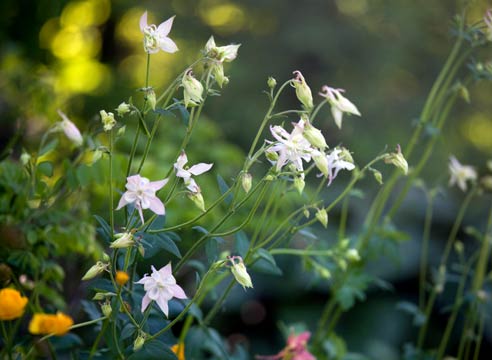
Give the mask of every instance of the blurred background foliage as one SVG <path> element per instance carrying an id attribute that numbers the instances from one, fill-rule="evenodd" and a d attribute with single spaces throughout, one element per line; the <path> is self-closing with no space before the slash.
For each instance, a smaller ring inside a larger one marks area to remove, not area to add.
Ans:
<path id="1" fill-rule="evenodd" d="M 455 1 L 443 0 L 394 1 L 390 0 L 271 0 L 173 0 L 157 2 L 94 0 L 3 0 L 0 4 L 0 142 L 2 148 L 18 134 L 22 134 L 14 158 L 23 148 L 33 152 L 48 127 L 59 119 L 55 109 L 63 109 L 82 131 L 91 131 L 99 125 L 99 109 L 111 110 L 130 96 L 138 96 L 137 88 L 144 86 L 146 56 L 143 50 L 138 21 L 143 11 L 149 10 L 149 23 L 159 23 L 176 14 L 171 36 L 181 50 L 173 55 L 161 52 L 152 56 L 150 85 L 161 89 L 196 58 L 211 34 L 218 44 L 241 43 L 238 59 L 226 70 L 231 80 L 220 97 L 210 98 L 188 153 L 190 163 L 215 162 L 214 171 L 228 180 L 239 169 L 244 151 L 254 136 L 268 104 L 266 96 L 262 92 L 270 75 L 282 82 L 292 77 L 292 71 L 301 70 L 315 95 L 323 84 L 343 88 L 362 113 L 362 118 L 347 118 L 340 132 L 335 126 L 328 111 L 324 109 L 317 123 L 330 145 L 343 144 L 351 150 L 357 163 L 363 165 L 386 147 L 393 148 L 399 143 L 405 144 L 430 88 L 452 45 L 451 21 L 458 9 Z M 394 284 L 396 292 L 371 291 L 368 301 L 346 316 L 339 329 L 352 349 L 361 351 L 375 358 L 396 359 L 403 343 L 412 339 L 411 319 L 395 310 L 396 301 L 415 298 L 420 238 L 425 199 L 421 190 L 410 193 L 398 224 L 410 234 L 411 240 L 389 251 L 399 261 L 378 260 L 373 272 Z M 287 266 L 288 282 L 276 283 L 275 278 L 257 277 L 254 291 L 231 299 L 220 328 L 224 335 L 231 334 L 231 343 L 250 341 L 269 350 L 274 337 L 282 347 L 277 322 L 313 321 L 327 294 L 327 289 L 316 287 L 300 275 L 301 264 Z M 462 161 L 483 169 L 492 152 L 491 84 L 484 82 L 470 90 L 471 103 L 461 102 L 452 114 L 424 174 L 429 187 L 447 184 L 447 159 L 452 152 Z M 180 135 L 179 119 L 166 117 L 154 146 L 160 150 L 153 153 L 143 175 L 155 179 L 160 178 L 172 163 Z M 435 252 L 440 250 L 439 239 L 446 236 L 462 194 L 452 190 L 453 197 L 439 198 L 436 209 Z M 104 164 L 86 177 L 91 194 L 91 211 L 101 213 L 104 209 Z M 366 204 L 374 195 L 375 183 L 366 180 L 362 185 L 374 190 L 351 207 L 349 224 L 356 230 L 365 214 Z M 483 223 L 483 205 L 478 201 L 467 221 L 474 226 Z M 489 3 L 484 0 L 475 2 L 469 21 L 480 19 Z M 173 217 L 195 211 L 186 198 L 178 201 Z M 293 90 L 281 99 L 280 108 L 298 108 L 296 95 Z M 128 152 L 131 144 L 121 140 L 117 145 L 123 154 Z M 325 191 L 328 199 L 336 194 L 336 185 Z M 122 157 L 116 171 L 124 173 Z M 311 292 L 296 291 L 307 287 L 313 285 Z M 292 259 L 279 257 L 281 263 L 288 263 Z M 329 220 L 336 223 L 336 212 Z M 135 131 L 128 123 L 127 132 Z M 321 237 L 329 238 L 329 231 Z M 237 322 L 238 311 L 242 320 Z"/>

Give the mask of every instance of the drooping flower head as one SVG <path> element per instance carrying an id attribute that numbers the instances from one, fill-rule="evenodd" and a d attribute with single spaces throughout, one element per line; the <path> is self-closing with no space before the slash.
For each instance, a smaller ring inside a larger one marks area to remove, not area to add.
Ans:
<path id="1" fill-rule="evenodd" d="M 116 121 L 112 112 L 109 112 L 109 113 L 104 110 L 100 110 L 100 113 L 101 121 L 103 125 L 104 131 L 109 131 L 116 125 Z"/>
<path id="2" fill-rule="evenodd" d="M 318 94 L 326 98 L 330 104 L 331 108 L 332 115 L 334 119 L 337 126 L 341 129 L 342 125 L 342 119 L 344 113 L 353 114 L 358 116 L 362 116 L 361 115 L 356 106 L 349 100 L 341 94 L 346 91 L 343 89 L 335 89 L 325 85 L 322 87 L 322 91 Z"/>
<path id="3" fill-rule="evenodd" d="M 168 317 L 168 302 L 174 297 L 180 299 L 185 299 L 187 298 L 182 288 L 176 284 L 176 280 L 172 274 L 171 262 L 159 270 L 156 270 L 154 266 L 151 266 L 152 270 L 152 274 L 150 276 L 146 275 L 136 283 L 144 285 L 144 289 L 146 292 L 142 300 L 141 311 L 144 312 L 152 300 L 155 301 L 164 314 Z"/>
<path id="4" fill-rule="evenodd" d="M 184 89 L 184 101 L 185 107 L 189 107 L 198 106 L 203 100 L 202 95 L 204 90 L 203 86 L 200 81 L 196 79 L 193 75 L 192 69 L 190 67 L 185 73 L 182 79 L 182 85 Z"/>
<path id="5" fill-rule="evenodd" d="M 297 70 L 293 72 L 295 77 L 290 81 L 292 85 L 295 89 L 298 100 L 302 103 L 306 110 L 309 110 L 313 108 L 313 100 L 312 93 L 310 88 L 307 84 L 301 72 Z"/>
<path id="6" fill-rule="evenodd" d="M 156 53 L 160 50 L 165 52 L 172 53 L 178 51 L 178 48 L 174 41 L 168 37 L 172 27 L 174 16 L 163 22 L 158 26 L 153 24 L 149 25 L 147 23 L 147 11 L 140 17 L 140 29 L 144 36 L 143 43 L 144 49 L 148 54 L 152 54 Z"/>
<path id="7" fill-rule="evenodd" d="M 127 177 L 126 192 L 122 195 L 116 211 L 129 204 L 134 203 L 137 210 L 138 210 L 142 223 L 144 224 L 143 209 L 149 209 L 158 215 L 165 215 L 165 208 L 163 202 L 154 194 L 167 184 L 168 179 L 162 179 L 164 180 L 150 182 L 148 179 L 137 174 L 137 175 Z"/>
<path id="8" fill-rule="evenodd" d="M 79 130 L 76 126 L 61 110 L 57 110 L 58 113 L 62 119 L 63 120 L 56 125 L 65 133 L 65 134 L 69 140 L 73 142 L 75 146 L 80 146 L 83 142 L 83 138 Z"/>
<path id="9" fill-rule="evenodd" d="M 246 267 L 243 260 L 241 256 L 229 256 L 227 260 L 230 266 L 231 272 L 238 283 L 245 289 L 248 287 L 253 288 L 251 278 L 247 271 Z"/>
<path id="10" fill-rule="evenodd" d="M 28 301 L 27 297 L 22 296 L 19 291 L 11 288 L 4 288 L 0 290 L 0 321 L 8 320 L 12 320 L 20 317 L 24 314 L 24 309 Z"/>
<path id="11" fill-rule="evenodd" d="M 213 164 L 203 163 L 196 164 L 190 167 L 185 167 L 188 161 L 186 153 L 183 150 L 174 165 L 176 176 L 182 178 L 186 187 L 187 187 L 190 192 L 196 194 L 201 192 L 198 185 L 192 177 L 193 176 L 197 176 L 204 173 L 208 171 L 212 168 Z"/>
<path id="12" fill-rule="evenodd" d="M 239 44 L 232 44 L 225 46 L 217 46 L 212 35 L 207 42 L 204 51 L 205 55 L 209 60 L 209 64 L 211 67 L 214 78 L 217 82 L 220 87 L 229 82 L 229 79 L 225 76 L 223 67 L 223 63 L 233 61 L 237 56 L 238 50 L 241 45 Z"/>
<path id="13" fill-rule="evenodd" d="M 454 156 L 450 156 L 449 161 L 450 159 L 449 165 L 450 177 L 449 186 L 453 186 L 453 185 L 457 184 L 459 188 L 463 191 L 467 191 L 467 181 L 475 181 L 477 178 L 477 173 L 475 169 L 471 166 L 467 165 L 462 165 Z"/>
<path id="14" fill-rule="evenodd" d="M 344 152 L 340 149 L 336 148 L 331 151 L 331 154 L 326 155 L 328 171 L 325 175 L 328 176 L 328 187 L 336 177 L 339 171 L 343 169 L 350 171 L 354 169 L 355 165 L 346 158 L 343 154 Z"/>

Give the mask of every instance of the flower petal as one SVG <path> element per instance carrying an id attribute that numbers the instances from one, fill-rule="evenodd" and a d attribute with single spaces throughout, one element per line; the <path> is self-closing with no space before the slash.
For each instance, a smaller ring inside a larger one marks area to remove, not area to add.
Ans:
<path id="1" fill-rule="evenodd" d="M 140 24 L 140 29 L 143 33 L 144 30 L 147 26 L 147 12 L 146 10 L 142 16 L 141 15 L 139 26 Z"/>
<path id="2" fill-rule="evenodd" d="M 161 297 L 156 300 L 156 301 L 159 307 L 166 316 L 167 318 L 168 316 L 168 300 Z"/>
<path id="3" fill-rule="evenodd" d="M 176 284 L 177 285 L 173 285 L 170 287 L 174 297 L 178 298 L 179 299 L 186 299 L 187 297 L 183 290 L 180 286 Z"/>
<path id="4" fill-rule="evenodd" d="M 170 261 L 166 266 L 163 267 L 158 271 L 161 277 L 164 279 L 168 277 L 172 276 L 172 266 Z"/>
<path id="5" fill-rule="evenodd" d="M 195 175 L 199 175 L 208 171 L 212 168 L 213 164 L 201 163 L 194 165 L 190 168 L 188 170 L 191 174 Z"/>
<path id="6" fill-rule="evenodd" d="M 143 298 L 142 301 L 141 310 L 142 314 L 146 309 L 147 308 L 151 301 L 151 300 L 147 293 L 146 293 Z"/>
<path id="7" fill-rule="evenodd" d="M 164 180 L 149 182 L 150 183 L 146 186 L 149 188 L 153 190 L 153 191 L 157 191 L 159 190 L 167 184 L 168 180 L 169 179 L 162 179 Z"/>
<path id="8" fill-rule="evenodd" d="M 125 193 L 124 193 L 121 198 L 116 209 L 117 210 L 118 210 L 127 205 L 130 203 L 127 199 L 125 195 L 127 194 Z"/>
<path id="9" fill-rule="evenodd" d="M 149 207 L 148 208 L 156 214 L 159 215 L 164 215 L 165 213 L 165 209 L 164 205 L 160 199 L 156 197 L 149 197 L 151 198 L 147 198 Z"/>
<path id="10" fill-rule="evenodd" d="M 168 37 L 164 37 L 164 38 L 159 39 L 159 46 L 161 49 L 162 50 L 169 53 L 173 53 L 179 50 L 176 44 L 173 40 Z"/>
<path id="11" fill-rule="evenodd" d="M 175 17 L 176 16 L 172 16 L 172 17 L 160 24 L 157 29 L 158 34 L 162 37 L 166 37 L 169 33 L 172 27 L 173 21 Z"/>

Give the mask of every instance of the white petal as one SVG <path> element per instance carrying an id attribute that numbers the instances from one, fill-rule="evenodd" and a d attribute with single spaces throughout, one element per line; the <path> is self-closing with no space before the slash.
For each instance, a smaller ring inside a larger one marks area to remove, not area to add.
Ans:
<path id="1" fill-rule="evenodd" d="M 168 37 L 164 37 L 159 39 L 159 47 L 164 51 L 169 53 L 173 53 L 179 50 L 177 46 L 173 40 Z"/>
<path id="2" fill-rule="evenodd" d="M 172 27 L 173 22 L 175 15 L 159 25 L 157 29 L 159 36 L 166 37 L 169 33 Z"/>
<path id="3" fill-rule="evenodd" d="M 117 210 L 118 210 L 130 203 L 131 202 L 127 201 L 125 195 L 128 193 L 124 193 L 126 194 L 123 194 L 116 209 Z"/>
<path id="4" fill-rule="evenodd" d="M 179 299 L 185 299 L 187 298 L 186 294 L 185 294 L 183 289 L 178 285 L 173 285 L 171 288 L 171 290 L 173 294 L 173 296 Z"/>
<path id="5" fill-rule="evenodd" d="M 142 300 L 141 310 L 142 314 L 146 309 L 150 303 L 151 301 L 151 300 L 147 294 L 145 294 Z"/>
<path id="6" fill-rule="evenodd" d="M 331 109 L 332 114 L 336 124 L 337 125 L 340 130 L 342 126 L 342 121 L 343 113 L 337 106 L 332 106 Z"/>
<path id="7" fill-rule="evenodd" d="M 149 182 L 150 183 L 146 186 L 149 188 L 153 190 L 154 192 L 159 190 L 167 184 L 168 180 L 169 179 L 162 179 L 164 180 Z"/>
<path id="8" fill-rule="evenodd" d="M 163 267 L 158 271 L 160 276 L 164 279 L 170 277 L 172 277 L 172 269 L 171 262 L 170 262 L 165 266 Z"/>
<path id="9" fill-rule="evenodd" d="M 212 168 L 213 164 L 201 163 L 194 165 L 190 168 L 188 170 L 191 174 L 195 175 L 199 175 L 208 171 Z"/>
<path id="10" fill-rule="evenodd" d="M 167 318 L 168 314 L 168 300 L 165 299 L 161 297 L 162 298 L 158 298 L 156 301 L 158 305 L 162 311 L 166 316 Z"/>
<path id="11" fill-rule="evenodd" d="M 164 215 L 165 213 L 165 209 L 164 205 L 160 199 L 156 197 L 151 197 L 153 198 L 148 198 L 149 203 L 149 207 L 148 208 L 156 214 L 159 215 Z"/>
<path id="12" fill-rule="evenodd" d="M 142 16 L 141 15 L 140 22 L 140 31 L 141 29 L 142 33 L 147 26 L 147 12 L 146 10 Z"/>

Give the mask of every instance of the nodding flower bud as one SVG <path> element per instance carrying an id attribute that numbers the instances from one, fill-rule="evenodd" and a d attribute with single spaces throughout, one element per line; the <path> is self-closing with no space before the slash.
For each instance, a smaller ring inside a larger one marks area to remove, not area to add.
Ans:
<path id="1" fill-rule="evenodd" d="M 400 145 L 397 145 L 397 150 L 395 153 L 387 154 L 384 160 L 386 164 L 387 163 L 392 164 L 401 170 L 406 176 L 408 173 L 408 164 L 401 151 L 401 149 Z"/>
<path id="2" fill-rule="evenodd" d="M 73 142 L 75 146 L 81 146 L 83 142 L 83 140 L 82 136 L 80 132 L 74 123 L 68 119 L 68 117 L 60 110 L 58 110 L 58 113 L 62 119 L 62 121 L 57 124 L 58 128 L 59 129 L 63 131 L 69 140 Z"/>
<path id="3" fill-rule="evenodd" d="M 110 303 L 108 302 L 106 302 L 101 305 L 101 310 L 103 314 L 105 317 L 109 317 L 110 316 L 112 312 L 112 308 Z"/>
<path id="4" fill-rule="evenodd" d="M 100 112 L 101 120 L 103 124 L 104 131 L 109 131 L 115 126 L 116 122 L 116 121 L 112 112 L 107 113 L 105 110 L 101 110 Z"/>
<path id="5" fill-rule="evenodd" d="M 82 279 L 83 281 L 92 279 L 93 278 L 97 276 L 101 273 L 107 269 L 108 265 L 107 263 L 104 263 L 100 261 L 99 261 L 89 269 L 83 277 Z"/>
<path id="6" fill-rule="evenodd" d="M 360 257 L 358 252 L 357 249 L 353 248 L 349 249 L 348 249 L 345 255 L 348 260 L 352 262 L 356 262 L 360 261 Z"/>
<path id="7" fill-rule="evenodd" d="M 321 150 L 323 150 L 328 147 L 328 146 L 325 139 L 320 130 L 316 128 L 312 125 L 308 119 L 302 119 L 304 120 L 303 127 L 303 137 L 313 146 Z"/>
<path id="8" fill-rule="evenodd" d="M 191 107 L 198 106 L 203 100 L 202 95 L 204 90 L 203 86 L 200 81 L 197 80 L 193 75 L 192 69 L 190 67 L 185 73 L 182 79 L 182 85 L 184 89 L 184 99 L 185 107 Z"/>
<path id="9" fill-rule="evenodd" d="M 232 44 L 225 46 L 217 47 L 215 41 L 212 35 L 207 42 L 205 46 L 205 53 L 208 57 L 220 62 L 230 62 L 234 60 L 237 56 L 238 50 L 241 44 Z"/>
<path id="10" fill-rule="evenodd" d="M 267 81 L 267 84 L 269 88 L 273 90 L 276 87 L 277 83 L 276 79 L 272 77 L 269 77 Z"/>
<path id="11" fill-rule="evenodd" d="M 20 157 L 20 160 L 23 165 L 27 165 L 31 159 L 31 155 L 26 152 L 23 152 Z"/>
<path id="12" fill-rule="evenodd" d="M 312 158 L 315 164 L 318 169 L 323 175 L 327 177 L 330 175 L 329 170 L 329 165 L 327 157 L 324 153 L 320 153 L 313 155 Z"/>
<path id="13" fill-rule="evenodd" d="M 294 185 L 295 189 L 300 193 L 298 194 L 302 194 L 303 191 L 305 186 L 305 182 L 303 176 L 296 176 L 294 179 Z"/>
<path id="14" fill-rule="evenodd" d="M 145 94 L 144 98 L 148 103 L 153 111 L 154 109 L 155 111 L 157 101 L 156 99 L 156 95 L 153 89 L 152 88 L 148 88 L 146 89 L 145 90 Z"/>
<path id="15" fill-rule="evenodd" d="M 295 76 L 291 81 L 292 86 L 296 89 L 296 94 L 298 99 L 303 105 L 306 110 L 310 110 L 314 107 L 313 103 L 313 99 L 311 90 L 307 84 L 301 72 L 297 70 L 293 72 Z"/>
<path id="16" fill-rule="evenodd" d="M 115 236 L 116 240 L 111 243 L 110 246 L 112 248 L 126 248 L 134 245 L 135 241 L 134 242 L 133 234 L 130 232 L 124 232 L 126 233 L 121 233 L 115 234 Z"/>
<path id="17" fill-rule="evenodd" d="M 133 349 L 135 351 L 136 351 L 140 350 L 143 346 L 147 337 L 145 333 L 141 332 L 139 332 L 139 334 L 134 342 Z"/>
<path id="18" fill-rule="evenodd" d="M 326 209 L 322 208 L 324 209 L 318 209 L 315 215 L 317 220 L 326 228 L 328 224 L 328 215 Z"/>
<path id="19" fill-rule="evenodd" d="M 130 112 L 131 108 L 130 105 L 124 102 L 123 102 L 117 107 L 116 111 L 118 115 L 119 116 L 121 117 Z"/>
<path id="20" fill-rule="evenodd" d="M 382 173 L 380 171 L 373 169 L 372 168 L 372 172 L 374 177 L 377 182 L 381 185 L 383 184 L 383 180 Z"/>
<path id="21" fill-rule="evenodd" d="M 243 189 L 247 194 L 251 190 L 252 184 L 252 176 L 251 174 L 246 172 L 247 173 L 243 173 L 241 179 L 241 184 Z"/>
<path id="22" fill-rule="evenodd" d="M 205 206 L 204 200 L 202 195 L 201 192 L 195 192 L 197 193 L 191 192 L 189 192 L 188 195 L 189 199 L 193 201 L 193 202 L 200 210 L 204 212 L 206 211 Z"/>
<path id="23" fill-rule="evenodd" d="M 239 284 L 243 286 L 244 290 L 247 287 L 253 288 L 253 287 L 250 275 L 249 275 L 245 266 L 243 260 L 240 256 L 234 256 L 228 257 L 231 267 L 231 271 L 234 277 Z"/>
<path id="24" fill-rule="evenodd" d="M 222 63 L 218 62 L 217 62 L 212 65 L 212 73 L 220 88 L 221 88 L 229 83 L 229 78 L 224 75 L 224 71 Z"/>

